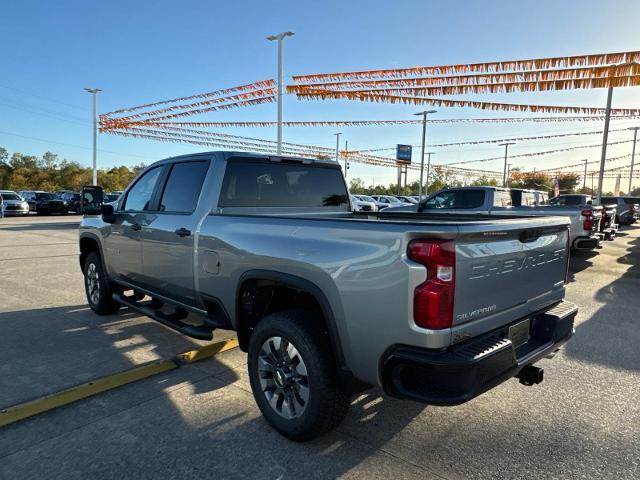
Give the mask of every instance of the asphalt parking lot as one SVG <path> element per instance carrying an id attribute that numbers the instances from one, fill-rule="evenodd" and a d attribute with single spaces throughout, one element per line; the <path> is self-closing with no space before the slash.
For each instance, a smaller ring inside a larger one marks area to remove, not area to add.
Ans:
<path id="1" fill-rule="evenodd" d="M 596 254 L 577 253 L 572 260 L 567 298 L 580 306 L 574 339 L 552 360 L 544 360 L 545 381 L 539 386 L 523 387 L 515 379 L 462 406 L 442 408 L 386 398 L 377 389 L 355 398 L 349 416 L 335 432 L 308 444 L 295 444 L 280 437 L 261 417 L 248 387 L 244 354 L 235 349 L 198 364 L 189 365 L 116 389 L 0 429 L 0 478 L 105 478 L 434 478 L 640 478 L 640 228 L 628 227 Z M 108 317 L 97 317 L 87 308 L 77 256 L 77 217 L 0 219 L 0 409 L 153 360 L 168 357 L 201 344 L 125 310 Z"/>

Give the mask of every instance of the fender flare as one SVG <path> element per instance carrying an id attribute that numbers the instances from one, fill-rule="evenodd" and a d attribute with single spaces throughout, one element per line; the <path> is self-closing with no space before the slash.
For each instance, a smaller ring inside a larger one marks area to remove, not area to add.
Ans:
<path id="1" fill-rule="evenodd" d="M 252 280 L 269 280 L 307 292 L 316 300 L 320 307 L 327 324 L 330 340 L 335 356 L 337 366 L 339 370 L 346 373 L 350 373 L 346 363 L 335 316 L 332 308 L 324 292 L 316 285 L 312 282 L 304 278 L 291 274 L 270 270 L 257 269 L 246 271 L 239 277 L 236 290 L 236 311 L 239 311 L 241 286 L 247 281 Z"/>
<path id="2" fill-rule="evenodd" d="M 83 239 L 89 239 L 93 241 L 97 244 L 98 248 L 98 252 L 101 260 L 105 269 L 107 269 L 102 248 L 102 244 L 99 237 L 96 234 L 88 232 L 82 232 L 79 237 L 79 244 L 81 244 Z M 80 266 L 82 272 L 84 270 L 83 259 L 83 254 L 80 250 L 79 258 Z"/>

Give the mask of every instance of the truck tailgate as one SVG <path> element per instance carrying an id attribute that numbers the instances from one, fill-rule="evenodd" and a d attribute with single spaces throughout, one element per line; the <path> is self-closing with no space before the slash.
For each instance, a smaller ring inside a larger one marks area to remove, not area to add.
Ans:
<path id="1" fill-rule="evenodd" d="M 488 317 L 492 318 L 491 324 L 495 327 L 541 309 L 554 302 L 562 299 L 568 258 L 568 220 L 556 217 L 511 220 L 507 223 L 476 225 L 460 225 L 460 234 L 456 241 L 456 278 L 453 323 L 454 327 Z"/>

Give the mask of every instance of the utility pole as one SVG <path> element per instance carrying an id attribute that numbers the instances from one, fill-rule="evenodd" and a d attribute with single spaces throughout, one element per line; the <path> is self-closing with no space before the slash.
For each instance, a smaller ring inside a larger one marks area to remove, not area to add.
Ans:
<path id="1" fill-rule="evenodd" d="M 348 160 L 348 154 L 346 154 L 344 160 L 344 173 L 345 181 L 347 178 L 347 171 L 349 167 Z M 345 140 L 345 152 L 348 152 L 348 140 Z"/>
<path id="2" fill-rule="evenodd" d="M 429 192 L 430 169 L 430 165 L 431 155 L 436 153 L 434 152 L 427 152 L 427 159 L 428 157 L 427 164 L 427 172 L 426 179 L 425 192 L 425 196 L 427 196 Z M 421 198 L 419 195 L 419 199 Z"/>
<path id="3" fill-rule="evenodd" d="M 86 91 L 92 94 L 93 118 L 93 160 L 92 181 L 92 185 L 97 186 L 97 93 L 101 91 L 101 89 L 95 88 L 85 88 L 85 92 Z"/>
<path id="4" fill-rule="evenodd" d="M 584 159 L 583 161 L 585 164 L 584 168 L 583 187 L 583 193 L 585 193 L 584 190 L 586 190 L 586 183 L 587 171 L 587 167 L 588 159 Z"/>
<path id="5" fill-rule="evenodd" d="M 423 198 L 422 197 L 423 184 L 424 162 L 425 150 L 426 136 L 426 131 L 427 115 L 431 113 L 436 113 L 436 110 L 427 110 L 413 114 L 417 116 L 422 116 L 422 135 L 421 150 L 420 169 L 419 194 L 419 199 Z"/>
<path id="6" fill-rule="evenodd" d="M 631 196 L 632 187 L 633 175 L 635 155 L 637 135 L 640 128 L 640 127 L 635 126 L 637 127 L 629 127 L 628 130 L 630 130 L 634 131 L 634 137 L 632 151 L 631 165 L 630 169 L 629 188 L 627 194 Z"/>
<path id="7" fill-rule="evenodd" d="M 271 41 L 278 41 L 277 48 L 278 52 L 277 83 L 277 155 L 281 155 L 282 149 L 282 104 L 283 82 L 283 42 L 284 38 L 295 35 L 293 32 L 288 31 L 286 32 L 282 32 L 276 35 L 272 35 L 266 38 Z"/>
<path id="8" fill-rule="evenodd" d="M 507 142 L 499 144 L 499 146 L 504 146 L 505 148 L 504 162 L 503 177 L 503 187 L 507 187 L 507 166 L 508 150 L 508 146 L 511 145 L 515 144 L 515 142 Z"/>
<path id="9" fill-rule="evenodd" d="M 339 141 L 340 135 L 343 133 L 336 133 L 334 134 L 336 137 L 336 141 L 335 160 L 337 162 L 339 162 Z"/>
<path id="10" fill-rule="evenodd" d="M 512 164 L 510 163 L 508 163 L 507 166 L 507 174 L 506 179 L 507 185 L 508 185 L 510 177 L 510 168 Z"/>
<path id="11" fill-rule="evenodd" d="M 604 174 L 604 170 L 606 158 L 606 153 L 607 147 L 610 116 L 611 107 L 613 90 L 613 85 L 608 88 L 606 111 L 605 109 L 605 121 L 603 134 L 603 138 L 600 163 L 599 178 L 596 204 L 601 204 L 601 200 L 603 187 Z"/>

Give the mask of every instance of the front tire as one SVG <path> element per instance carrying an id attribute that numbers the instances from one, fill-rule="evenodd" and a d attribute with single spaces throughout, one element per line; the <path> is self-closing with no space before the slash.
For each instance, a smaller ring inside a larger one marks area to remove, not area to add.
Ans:
<path id="1" fill-rule="evenodd" d="M 253 395 L 263 415 L 271 426 L 284 436 L 295 441 L 305 441 L 313 439 L 338 425 L 346 415 L 349 405 L 349 397 L 340 384 L 328 336 L 323 329 L 324 324 L 320 315 L 311 311 L 291 310 L 271 314 L 259 322 L 250 339 L 248 357 L 248 369 Z"/>
<path id="2" fill-rule="evenodd" d="M 84 267 L 85 289 L 87 300 L 91 309 L 98 315 L 106 315 L 114 313 L 120 308 L 120 304 L 114 301 L 112 297 L 113 292 L 109 281 L 104 270 L 99 254 L 95 252 L 90 252 L 86 259 Z"/>

